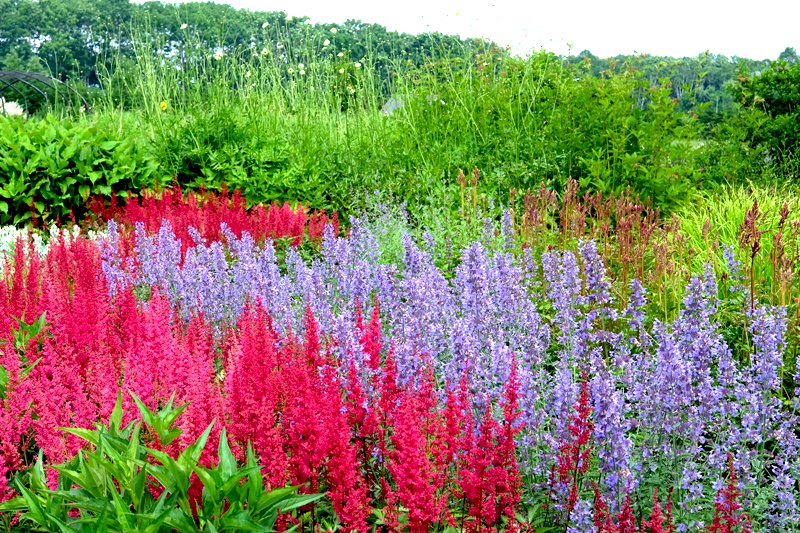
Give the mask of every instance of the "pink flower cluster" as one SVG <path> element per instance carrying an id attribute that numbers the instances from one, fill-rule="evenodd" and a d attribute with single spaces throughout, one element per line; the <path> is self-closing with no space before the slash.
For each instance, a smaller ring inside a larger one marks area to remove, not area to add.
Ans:
<path id="1" fill-rule="evenodd" d="M 11 339 L 16 322 L 10 316 L 35 317 L 47 311 L 48 329 L 23 347 L 1 344 L 0 361 L 8 371 L 8 386 L 0 404 L 0 499 L 9 498 L 8 475 L 29 466 L 32 448 L 41 448 L 49 465 L 71 458 L 82 443 L 56 428 L 68 426 L 89 427 L 107 421 L 121 388 L 128 421 L 136 412 L 131 392 L 152 409 L 165 405 L 173 395 L 176 405 L 190 403 L 177 422 L 183 434 L 165 449 L 176 454 L 215 420 L 214 431 L 201 461 L 211 465 L 221 427 L 226 427 L 235 455 L 244 460 L 248 441 L 254 446 L 267 486 L 301 485 L 303 492 L 326 492 L 340 522 L 348 530 L 366 531 L 373 509 L 382 509 L 384 525 L 396 530 L 428 531 L 433 525 L 462 520 L 468 531 L 489 531 L 516 526 L 516 510 L 521 498 L 521 478 L 516 458 L 515 437 L 521 429 L 516 362 L 498 405 L 486 404 L 477 420 L 473 416 L 474 400 L 467 389 L 468 369 L 460 384 L 439 392 L 430 362 L 420 377 L 400 383 L 392 349 L 381 342 L 380 308 L 377 299 L 367 322 L 359 314 L 354 334 L 362 348 L 344 363 L 308 306 L 303 331 L 278 333 L 271 318 L 257 302 L 248 304 L 238 323 L 214 342 L 210 325 L 199 315 L 183 323 L 163 296 L 155 291 L 147 303 L 138 302 L 130 288 L 111 299 L 102 273 L 98 248 L 87 239 L 61 237 L 43 262 L 20 241 L 0 287 L 0 339 Z M 48 469 L 53 484 L 57 472 Z"/>

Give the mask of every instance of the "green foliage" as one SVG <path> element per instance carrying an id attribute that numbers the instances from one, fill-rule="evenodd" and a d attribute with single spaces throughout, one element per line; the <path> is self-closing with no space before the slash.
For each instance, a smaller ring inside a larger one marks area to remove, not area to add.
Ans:
<path id="1" fill-rule="evenodd" d="M 321 495 L 295 495 L 296 486 L 266 491 L 252 449 L 248 445 L 247 466 L 240 468 L 229 447 L 225 431 L 220 436 L 218 449 L 219 465 L 210 469 L 199 463 L 213 424 L 193 443 L 188 446 L 175 458 L 163 451 L 147 447 L 142 441 L 145 431 L 163 447 L 174 441 L 181 433 L 173 426 L 186 405 L 174 409 L 171 402 L 155 414 L 134 396 L 144 424 L 134 421 L 122 429 L 121 392 L 107 427 L 99 424 L 95 430 L 80 428 L 64 429 L 91 444 L 68 463 L 53 467 L 59 472 L 58 485 L 54 492 L 48 488 L 40 454 L 32 470 L 24 476 L 17 475 L 13 482 L 21 495 L 0 505 L 0 511 L 23 511 L 20 520 L 32 522 L 47 531 L 76 532 L 112 532 L 135 531 L 157 533 L 161 531 L 196 532 L 272 531 L 279 511 L 287 512 L 317 500 Z M 194 504 L 188 494 L 193 474 L 203 483 L 202 500 Z M 79 517 L 69 515 L 71 510 L 79 510 Z"/>
<path id="2" fill-rule="evenodd" d="M 748 142 L 752 147 L 764 149 L 771 158 L 781 161 L 794 158 L 800 151 L 800 62 L 790 63 L 782 59 L 773 63 L 769 68 L 757 75 L 751 77 L 745 69 L 740 70 L 738 79 L 732 91 L 735 98 L 744 108 L 742 121 L 748 132 Z"/>
<path id="3" fill-rule="evenodd" d="M 146 153 L 145 146 L 133 133 L 127 135 L 109 123 L 64 119 L 60 120 L 49 114 L 45 119 L 25 121 L 0 117 L 0 224 L 20 224 L 31 218 L 34 212 L 37 219 L 49 221 L 59 217 L 64 221 L 72 210 L 81 215 L 86 199 L 93 194 L 110 195 L 114 190 L 124 195 L 126 191 L 133 191 L 149 183 L 158 167 L 156 161 Z"/>
<path id="4" fill-rule="evenodd" d="M 560 192 L 569 176 L 578 180 L 584 191 L 620 192 L 630 187 L 639 199 L 649 198 L 667 212 L 676 209 L 692 190 L 713 187 L 726 180 L 755 179 L 773 169 L 763 161 L 768 149 L 752 140 L 769 129 L 763 112 L 738 113 L 729 88 L 737 67 L 764 69 L 770 63 L 704 53 L 695 58 L 620 56 L 604 61 L 587 51 L 564 59 L 543 51 L 519 59 L 483 39 L 470 40 L 437 34 L 410 35 L 387 31 L 385 27 L 349 20 L 341 24 L 307 24 L 306 17 L 288 17 L 284 12 L 253 12 L 211 3 L 188 2 L 177 6 L 155 2 L 130 4 L 123 0 L 108 0 L 107 15 L 100 20 L 94 7 L 77 3 L 66 23 L 83 29 L 91 22 L 93 51 L 78 61 L 81 81 L 97 114 L 97 124 L 122 124 L 108 139 L 124 140 L 136 135 L 137 165 L 123 174 L 140 186 L 166 176 L 189 188 L 240 187 L 250 203 L 290 200 L 351 215 L 364 207 L 361 192 L 379 190 L 409 203 L 442 207 L 454 215 L 460 191 L 456 179 L 459 169 L 481 168 L 481 194 L 503 198 L 511 188 L 523 190 L 544 184 Z M 0 43 L 0 58 L 15 52 L 18 63 L 36 55 L 25 44 L 26 27 L 8 32 L 11 41 Z M 35 3 L 26 0 L 9 7 L 12 19 L 22 21 L 34 12 L 61 13 L 61 0 Z M 66 50 L 75 44 L 66 26 L 55 24 L 41 33 L 56 35 Z M 26 202 L 16 202 L 14 223 L 30 217 Z M 769 118 L 784 134 L 794 128 L 788 118 Z M 382 107 L 390 99 L 400 106 L 384 113 Z M 24 152 L 12 156 L 19 166 Z M 52 70 L 52 61 L 40 50 Z"/>

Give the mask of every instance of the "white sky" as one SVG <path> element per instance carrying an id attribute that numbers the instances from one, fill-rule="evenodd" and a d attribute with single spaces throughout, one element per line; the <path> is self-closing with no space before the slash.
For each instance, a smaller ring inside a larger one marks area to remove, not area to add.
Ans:
<path id="1" fill-rule="evenodd" d="M 708 0 L 575 0 L 568 2 L 552 0 L 425 0 L 235 0 L 222 0 L 238 8 L 267 11 L 284 11 L 293 16 L 309 16 L 313 22 L 342 22 L 350 18 L 383 25 L 390 30 L 411 33 L 433 31 L 465 37 L 487 37 L 502 45 L 511 44 L 513 53 L 524 54 L 532 49 L 542 48 L 560 54 L 568 54 L 571 46 L 573 55 L 587 48 L 599 57 L 646 52 L 652 55 L 693 56 L 708 50 L 712 53 L 756 59 L 775 59 L 789 45 L 800 51 L 800 0 L 760 0 L 756 2 Z"/>

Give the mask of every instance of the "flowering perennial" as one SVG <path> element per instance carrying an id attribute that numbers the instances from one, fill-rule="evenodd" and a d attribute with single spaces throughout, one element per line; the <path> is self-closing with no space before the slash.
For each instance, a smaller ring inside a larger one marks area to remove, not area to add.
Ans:
<path id="1" fill-rule="evenodd" d="M 345 238 L 319 213 L 302 221 L 310 238 L 320 240 L 321 253 L 308 262 L 291 246 L 281 261 L 270 237 L 279 236 L 266 208 L 261 216 L 247 211 L 235 196 L 201 205 L 166 195 L 130 205 L 94 241 L 81 234 L 59 234 L 42 256 L 31 240 L 18 239 L 4 266 L 0 292 L 0 364 L 5 371 L 0 394 L 0 500 L 11 496 L 10 475 L 29 466 L 31 446 L 42 450 L 50 465 L 73 456 L 81 443 L 54 428 L 107 422 L 118 392 L 130 407 L 133 393 L 153 410 L 170 400 L 190 404 L 178 420 L 183 433 L 168 452 L 193 441 L 215 419 L 211 442 L 226 428 L 234 454 L 243 461 L 249 441 L 260 462 L 265 485 L 297 484 L 305 492 L 325 492 L 341 525 L 362 532 L 376 525 L 418 532 L 446 524 L 472 531 L 519 529 L 524 511 L 545 504 L 547 519 L 570 531 L 745 531 L 757 526 L 770 532 L 798 528 L 796 479 L 800 465 L 795 414 L 779 399 L 787 325 L 785 308 L 760 305 L 743 309 L 751 346 L 747 362 L 736 359 L 713 317 L 722 303 L 712 267 L 688 282 L 680 312 L 671 322 L 648 318 L 644 312 L 647 296 L 641 283 L 633 278 L 627 302 L 616 302 L 607 282 L 603 260 L 593 241 L 583 241 L 576 252 L 549 250 L 539 259 L 490 247 L 491 233 L 466 247 L 452 276 L 445 276 L 426 247 L 405 236 L 401 262 L 383 261 L 374 236 L 355 218 Z M 20 322 L 46 314 L 46 330 L 20 343 Z M 163 222 L 149 215 L 149 209 L 164 214 Z M 200 462 L 216 460 L 209 450 Z M 311 517 L 328 511 L 308 508 Z"/>

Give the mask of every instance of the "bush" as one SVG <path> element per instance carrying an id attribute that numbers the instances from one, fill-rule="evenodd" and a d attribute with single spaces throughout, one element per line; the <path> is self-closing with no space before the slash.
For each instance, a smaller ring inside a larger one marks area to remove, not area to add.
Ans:
<path id="1" fill-rule="evenodd" d="M 78 119 L 59 119 L 51 114 L 42 120 L 25 121 L 0 117 L 0 224 L 20 224 L 33 217 L 41 220 L 64 219 L 72 212 L 78 217 L 82 214 L 86 200 L 93 194 L 110 195 L 113 191 L 124 196 L 155 180 L 158 164 L 146 151 L 146 145 L 130 132 L 126 132 L 110 123 L 90 122 Z"/>
<path id="2" fill-rule="evenodd" d="M 764 149 L 769 157 L 780 163 L 795 157 L 800 146 L 800 63 L 790 64 L 782 60 L 778 60 L 762 73 L 751 77 L 745 69 L 740 70 L 738 79 L 732 90 L 735 97 L 744 108 L 739 121 L 747 127 L 749 144 L 753 147 Z"/>

